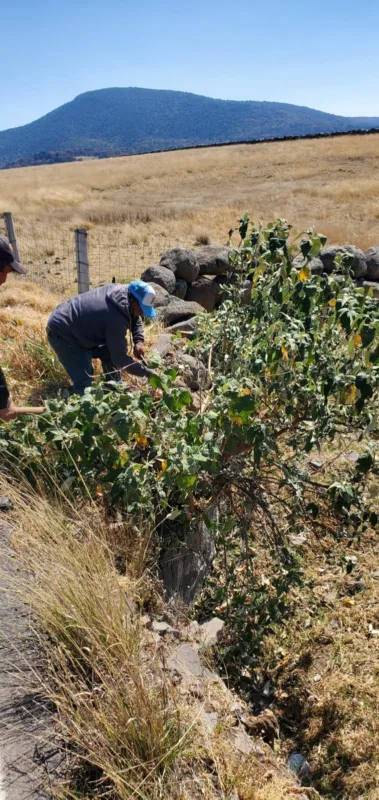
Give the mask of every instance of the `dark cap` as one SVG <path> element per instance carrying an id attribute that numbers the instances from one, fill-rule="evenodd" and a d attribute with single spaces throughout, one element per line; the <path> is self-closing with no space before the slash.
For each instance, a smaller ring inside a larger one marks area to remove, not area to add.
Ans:
<path id="1" fill-rule="evenodd" d="M 16 272 L 23 275 L 27 275 L 27 270 L 17 261 L 15 260 L 13 252 L 11 247 L 8 241 L 4 236 L 0 236 L 0 269 L 8 265 Z"/>

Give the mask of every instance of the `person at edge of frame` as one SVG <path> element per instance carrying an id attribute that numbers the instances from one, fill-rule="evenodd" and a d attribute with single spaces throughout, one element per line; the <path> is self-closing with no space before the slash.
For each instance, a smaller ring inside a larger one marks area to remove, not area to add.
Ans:
<path id="1" fill-rule="evenodd" d="M 27 270 L 15 259 L 12 248 L 9 242 L 4 236 L 0 236 L 0 286 L 4 284 L 9 274 L 12 272 L 23 275 L 27 275 Z M 8 389 L 4 372 L 0 366 L 0 420 L 7 422 L 13 420 L 16 416 L 13 403 Z"/>

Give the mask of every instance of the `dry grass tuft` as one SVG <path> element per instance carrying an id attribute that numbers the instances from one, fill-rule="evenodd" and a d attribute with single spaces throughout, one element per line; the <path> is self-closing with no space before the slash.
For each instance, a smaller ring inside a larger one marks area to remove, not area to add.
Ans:
<path id="1" fill-rule="evenodd" d="M 0 291 L 0 321 L 2 337 L 0 344 L 0 354 L 1 364 L 6 366 L 7 378 L 14 400 L 19 403 L 31 401 L 36 404 L 47 395 L 55 395 L 61 387 L 67 385 L 68 378 L 47 341 L 45 329 L 49 314 L 60 301 L 60 297 L 44 290 L 40 287 L 11 276 Z"/>
<path id="2" fill-rule="evenodd" d="M 95 796 L 100 790 L 110 797 L 125 800 L 132 797 L 144 800 L 169 796 L 168 781 L 186 746 L 187 732 L 182 723 L 171 686 L 161 667 L 156 653 L 143 647 L 131 576 L 121 579 L 107 540 L 107 528 L 96 508 L 68 509 L 19 488 L 10 486 L 2 480 L 2 492 L 12 497 L 16 509 L 13 520 L 16 526 L 14 539 L 27 567 L 36 576 L 33 581 L 25 580 L 21 590 L 48 638 L 45 643 L 49 664 L 49 675 L 44 687 L 47 697 L 55 703 L 63 736 L 83 766 L 76 778 L 86 796 Z M 65 797 L 75 797 L 75 790 L 66 788 Z"/>

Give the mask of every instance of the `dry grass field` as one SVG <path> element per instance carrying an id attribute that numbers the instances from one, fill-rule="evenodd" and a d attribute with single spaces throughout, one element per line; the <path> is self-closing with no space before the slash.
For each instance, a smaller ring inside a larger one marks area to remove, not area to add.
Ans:
<path id="1" fill-rule="evenodd" d="M 278 216 L 287 218 L 298 232 L 312 225 L 328 236 L 330 242 L 341 243 L 348 241 L 364 248 L 379 244 L 379 135 L 326 139 L 202 149 L 18 169 L 0 172 L 1 211 L 12 210 L 17 225 L 30 224 L 35 234 L 43 238 L 45 229 L 57 231 L 82 225 L 90 229 L 92 241 L 113 234 L 130 237 L 137 247 L 152 236 L 167 240 L 189 244 L 226 241 L 228 231 L 240 214 L 248 209 L 254 218 L 266 222 Z"/>

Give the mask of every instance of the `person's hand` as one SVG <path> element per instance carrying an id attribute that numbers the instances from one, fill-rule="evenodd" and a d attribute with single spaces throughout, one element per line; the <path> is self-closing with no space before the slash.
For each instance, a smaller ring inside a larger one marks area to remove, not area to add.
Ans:
<path id="1" fill-rule="evenodd" d="M 6 409 L 0 409 L 0 420 L 7 422 L 11 421 L 16 418 L 17 415 L 15 409 L 16 408 L 12 401 L 10 402 Z"/>
<path id="2" fill-rule="evenodd" d="M 143 358 L 145 354 L 145 350 L 144 343 L 140 342 L 135 344 L 134 349 L 134 355 L 139 358 Z"/>

